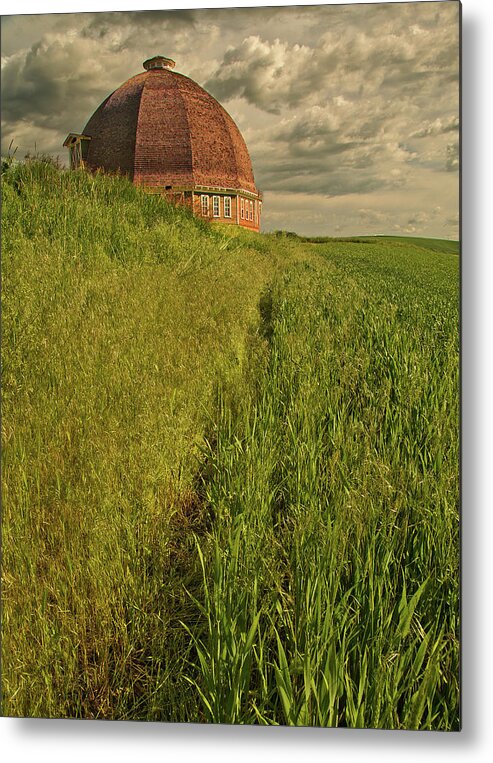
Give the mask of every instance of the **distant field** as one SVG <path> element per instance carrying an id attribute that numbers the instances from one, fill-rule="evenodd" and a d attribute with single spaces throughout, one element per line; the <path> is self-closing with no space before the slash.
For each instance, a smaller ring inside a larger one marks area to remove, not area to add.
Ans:
<path id="1" fill-rule="evenodd" d="M 434 251 L 455 254 L 459 254 L 460 248 L 459 242 L 454 240 L 415 237 L 407 236 L 357 236 L 355 237 L 334 238 L 324 237 L 303 237 L 303 240 L 315 243 L 326 243 L 332 241 L 345 241 L 357 243 L 368 243 L 385 242 L 402 244 L 406 246 L 416 246 Z"/>
<path id="2" fill-rule="evenodd" d="M 119 179 L 63 172 L 41 161 L 7 168 L 3 185 L 3 421 L 3 639 L 3 715 L 450 730 L 459 728 L 458 260 L 443 243 L 443 250 L 405 239 L 327 240 L 316 246 L 299 238 L 249 234 L 233 228 L 212 227 Z"/>
<path id="3" fill-rule="evenodd" d="M 406 245 L 411 244 L 432 250 L 454 254 L 459 254 L 460 248 L 459 242 L 454 240 L 412 237 L 405 237 L 381 236 L 377 237 L 392 242 L 396 241 Z"/>

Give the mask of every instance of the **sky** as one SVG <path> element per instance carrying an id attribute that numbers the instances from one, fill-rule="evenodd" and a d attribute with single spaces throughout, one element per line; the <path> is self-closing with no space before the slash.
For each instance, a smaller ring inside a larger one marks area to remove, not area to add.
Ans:
<path id="1" fill-rule="evenodd" d="M 459 3 L 452 0 L 439 2 L 340 4 L 213 9 L 148 10 L 3 16 L 1 32 L 2 77 L 1 82 L 2 154 L 17 146 L 17 157 L 37 151 L 69 160 L 61 143 L 70 131 L 80 132 L 99 104 L 128 78 L 142 71 L 142 61 L 158 53 L 176 60 L 175 70 L 192 78 L 219 100 L 237 123 L 250 151 L 257 186 L 264 194 L 262 230 L 289 229 L 300 234 L 337 236 L 373 234 L 430 236 L 457 239 L 459 235 Z"/>

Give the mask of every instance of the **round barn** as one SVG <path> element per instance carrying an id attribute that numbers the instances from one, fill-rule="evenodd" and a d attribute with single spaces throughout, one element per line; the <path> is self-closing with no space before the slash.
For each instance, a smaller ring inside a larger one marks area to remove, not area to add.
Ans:
<path id="1" fill-rule="evenodd" d="M 70 132 L 63 145 L 69 148 L 71 168 L 85 166 L 91 170 L 118 171 L 148 191 L 165 194 L 171 201 L 191 206 L 196 215 L 259 231 L 262 197 L 255 184 L 250 157 L 244 139 L 232 118 L 214 98 L 190 78 L 173 71 L 176 62 L 168 58 L 157 56 L 143 62 L 145 71 L 131 78 L 105 99 L 86 124 L 82 134 Z"/>

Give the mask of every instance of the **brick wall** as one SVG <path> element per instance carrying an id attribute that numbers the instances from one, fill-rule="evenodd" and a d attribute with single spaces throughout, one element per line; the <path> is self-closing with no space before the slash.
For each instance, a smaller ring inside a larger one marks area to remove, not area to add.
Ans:
<path id="1" fill-rule="evenodd" d="M 180 92 L 175 75 L 168 73 L 168 77 L 161 70 L 152 70 L 146 73 L 146 83 L 141 95 L 136 138 L 134 163 L 135 169 L 135 182 L 148 185 L 171 186 L 192 184 L 194 179 L 191 139 L 185 102 Z"/>
<path id="2" fill-rule="evenodd" d="M 194 193 L 193 204 L 193 210 L 195 215 L 203 218 L 205 217 L 211 221 L 233 224 L 238 224 L 243 227 L 256 231 L 258 231 L 260 226 L 260 221 L 259 216 L 255 220 L 255 212 L 253 215 L 253 220 L 245 218 L 241 219 L 241 197 L 231 195 L 231 217 L 225 217 L 224 212 L 224 199 L 227 194 L 215 194 L 211 192 L 210 194 Z M 219 216 L 214 216 L 213 197 L 218 195 L 219 201 Z M 202 201 L 202 196 L 206 196 L 209 198 L 208 209 L 208 214 L 203 214 Z M 250 201 L 250 199 L 243 198 L 245 203 Z"/>
<path id="3" fill-rule="evenodd" d="M 210 195 L 208 218 L 227 223 L 234 223 L 255 230 L 260 229 L 258 216 L 247 214 L 242 218 L 235 189 L 257 194 L 251 163 L 246 145 L 235 123 L 219 103 L 194 81 L 169 69 L 151 69 L 130 79 L 107 98 L 95 112 L 84 129 L 84 134 L 90 136 L 89 151 L 86 163 L 89 169 L 101 168 L 107 171 L 119 171 L 127 175 L 134 182 L 158 193 L 164 193 L 172 202 L 191 204 L 197 216 L 203 216 L 199 193 L 193 193 L 192 189 L 197 186 L 215 187 L 231 189 L 231 217 L 224 217 L 224 193 L 218 194 L 220 199 L 220 212 L 218 216 L 213 215 L 213 191 Z M 250 212 L 250 200 L 245 195 L 244 202 Z M 188 195 L 179 195 L 188 187 Z"/>
<path id="4" fill-rule="evenodd" d="M 91 137 L 86 163 L 90 169 L 101 168 L 109 172 L 118 170 L 133 180 L 134 174 L 134 158 L 139 106 L 146 75 L 144 73 L 129 80 L 103 102 L 90 119 L 84 128 L 83 134 Z"/>

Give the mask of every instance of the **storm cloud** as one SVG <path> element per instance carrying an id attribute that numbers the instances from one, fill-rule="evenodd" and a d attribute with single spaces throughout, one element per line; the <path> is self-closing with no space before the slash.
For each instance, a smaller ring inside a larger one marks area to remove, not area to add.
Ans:
<path id="1" fill-rule="evenodd" d="M 80 130 L 103 99 L 129 77 L 141 71 L 142 60 L 157 53 L 175 58 L 178 70 L 200 83 L 225 106 L 242 130 L 252 157 L 256 180 L 265 195 L 264 229 L 284 227 L 306 233 L 418 232 L 423 235 L 458 237 L 458 146 L 459 108 L 458 3 L 451 1 L 170 11 L 149 11 L 2 17 L 2 153 L 13 143 L 20 155 L 35 150 L 63 157 L 62 143 L 68 132 Z"/>

